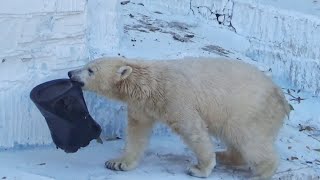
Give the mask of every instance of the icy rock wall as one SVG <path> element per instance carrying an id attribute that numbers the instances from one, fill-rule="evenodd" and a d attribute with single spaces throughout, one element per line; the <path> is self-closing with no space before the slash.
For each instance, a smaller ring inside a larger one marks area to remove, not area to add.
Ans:
<path id="1" fill-rule="evenodd" d="M 250 40 L 251 45 L 246 54 L 253 59 L 264 63 L 270 66 L 274 75 L 284 80 L 287 80 L 292 83 L 295 87 L 309 91 L 317 95 L 320 93 L 320 46 L 318 45 L 320 41 L 320 20 L 319 16 L 312 14 L 308 14 L 291 10 L 279 9 L 269 5 L 240 2 L 235 2 L 233 8 L 233 16 L 232 23 L 238 34 L 245 36 Z"/>
<path id="2" fill-rule="evenodd" d="M 245 0 L 216 0 L 203 7 L 195 3 L 191 7 L 197 10 L 199 14 L 206 18 L 210 18 L 216 23 L 226 27 L 238 34 L 245 37 L 249 40 L 251 45 L 248 49 L 246 55 L 256 61 L 264 63 L 271 68 L 274 77 L 283 81 L 287 81 L 297 88 L 311 92 L 318 96 L 320 92 L 320 46 L 318 45 L 320 41 L 320 16 L 319 12 L 315 10 L 320 7 L 319 3 L 315 5 L 316 1 L 307 0 L 302 3 L 299 1 L 281 1 L 253 0 L 249 1 Z"/>
<path id="3" fill-rule="evenodd" d="M 173 14 L 178 13 L 186 15 L 192 15 L 204 18 L 221 27 L 225 27 L 238 34 L 245 37 L 250 41 L 251 45 L 248 49 L 246 55 L 256 61 L 262 62 L 271 67 L 274 77 L 281 80 L 287 81 L 296 87 L 313 93 L 318 96 L 320 92 L 320 46 L 318 45 L 320 41 L 320 2 L 309 0 L 304 1 L 294 0 L 231 0 L 164 0 L 160 1 L 142 0 L 135 0 L 136 3 L 141 2 L 148 6 L 165 8 Z"/>
<path id="4" fill-rule="evenodd" d="M 86 20 L 86 0 L 31 0 L 25 1 L 17 0 L 3 1 L 0 7 L 0 112 L 0 147 L 12 147 L 19 144 L 47 144 L 51 142 L 51 138 L 46 123 L 41 115 L 29 98 L 29 93 L 34 86 L 42 82 L 56 78 L 64 77 L 68 69 L 81 65 L 86 61 L 88 54 L 86 44 L 86 28 L 85 24 Z"/>
<path id="5" fill-rule="evenodd" d="M 48 144 L 52 142 L 47 126 L 43 118 L 29 98 L 30 91 L 35 85 L 51 79 L 66 77 L 66 72 L 85 63 L 90 59 L 106 55 L 117 55 L 121 39 L 120 30 L 121 19 L 118 15 L 121 0 L 34 0 L 24 1 L 12 0 L 3 2 L 0 7 L 0 144 L 0 148 L 14 147 L 16 145 L 35 145 Z M 319 94 L 320 78 L 320 69 L 319 62 L 320 50 L 318 44 L 320 37 L 319 29 L 320 25 L 319 18 L 315 5 L 310 4 L 311 0 L 307 0 L 298 6 L 293 6 L 300 0 L 281 0 L 282 6 L 278 6 L 279 0 L 270 1 L 264 0 L 159 0 L 132 0 L 131 2 L 147 6 L 149 11 L 157 11 L 159 8 L 175 14 L 204 18 L 217 27 L 226 28 L 233 32 L 250 40 L 251 45 L 246 54 L 254 60 L 264 63 L 271 67 L 274 75 L 290 82 L 297 87 Z M 103 136 L 108 137 L 114 137 L 123 135 L 126 116 L 126 107 L 120 103 L 111 102 L 94 94 L 84 93 L 91 114 L 103 128 Z M 155 130 L 156 134 L 166 134 L 169 130 L 160 127 Z"/>
<path id="6" fill-rule="evenodd" d="M 113 55 L 117 46 L 116 10 L 115 9 L 117 0 L 111 0 L 107 1 L 101 0 L 90 1 L 82 0 L 39 0 L 23 1 L 13 0 L 4 2 L 0 7 L 0 110 L 0 149 L 7 148 L 34 145 L 43 145 L 52 143 L 52 141 L 48 127 L 43 117 L 30 99 L 29 94 L 32 88 L 41 83 L 50 80 L 58 78 L 66 78 L 67 71 L 82 65 L 94 58 L 105 55 Z M 95 120 L 100 124 L 103 129 L 103 137 L 107 137 L 111 138 L 122 135 L 125 126 L 126 108 L 123 104 L 107 101 L 106 99 L 90 93 L 85 93 L 85 98 L 90 112 Z"/>
<path id="7" fill-rule="evenodd" d="M 118 27 L 118 7 L 120 0 L 94 0 L 90 1 L 82 0 L 34 0 L 26 1 L 12 0 L 3 2 L 0 8 L 0 119 L 0 149 L 7 148 L 51 144 L 52 140 L 46 123 L 43 117 L 30 99 L 29 94 L 32 88 L 43 82 L 58 78 L 66 78 L 67 71 L 80 66 L 92 59 L 107 55 L 117 55 L 119 42 Z M 101 126 L 103 130 L 103 137 L 108 138 L 122 137 L 126 122 L 126 106 L 108 100 L 91 93 L 85 93 L 85 98 L 90 112 L 93 117 Z M 154 133 L 163 134 L 163 128 L 158 128 Z"/>
<path id="8" fill-rule="evenodd" d="M 88 3 L 87 19 L 88 17 L 87 25 L 88 31 L 87 29 L 88 47 L 90 55 L 90 59 L 91 59 L 107 55 L 113 55 L 111 56 L 117 55 L 117 52 L 120 40 L 118 26 L 119 22 L 118 11 L 118 7 L 120 4 L 119 0 L 89 0 Z"/>

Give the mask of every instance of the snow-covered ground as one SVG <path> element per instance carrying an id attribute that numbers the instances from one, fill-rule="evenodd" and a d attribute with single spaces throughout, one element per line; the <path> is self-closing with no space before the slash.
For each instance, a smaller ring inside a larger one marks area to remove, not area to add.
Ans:
<path id="1" fill-rule="evenodd" d="M 102 46 L 99 42 L 104 43 L 93 29 L 89 29 L 89 47 L 90 54 L 92 58 L 110 54 L 129 57 L 138 57 L 151 59 L 168 58 L 175 58 L 187 56 L 224 56 L 231 57 L 254 64 L 269 75 L 273 75 L 273 69 L 266 64 L 261 64 L 245 56 L 252 45 L 252 40 L 238 33 L 233 33 L 232 27 L 219 25 L 210 20 L 180 13 L 175 14 L 167 9 L 155 6 L 148 7 L 146 0 L 139 3 L 135 1 L 119 5 L 120 12 L 116 20 L 122 19 L 117 24 L 117 40 L 122 39 L 114 45 Z M 105 139 L 103 146 L 94 142 L 74 154 L 67 154 L 53 146 L 39 147 L 25 147 L 14 149 L 0 149 L 0 179 L 41 179 L 54 179 L 58 180 L 69 179 L 90 179 L 95 180 L 116 179 L 196 179 L 185 175 L 185 168 L 195 160 L 191 153 L 181 140 L 164 127 L 157 128 L 142 162 L 138 168 L 129 172 L 114 172 L 104 168 L 104 162 L 121 154 L 124 138 L 112 141 Z M 274 179 L 320 179 L 320 110 L 320 98 L 314 96 L 310 93 L 293 88 L 279 76 L 273 76 L 274 80 L 282 87 L 294 109 L 291 113 L 290 118 L 286 120 L 276 143 L 280 154 L 280 165 Z M 104 134 L 108 134 L 109 130 L 119 135 L 124 124 L 124 106 L 111 104 L 105 112 L 99 112 L 106 103 L 96 103 L 92 95 L 88 94 L 87 103 L 93 115 L 105 130 Z M 218 165 L 209 179 L 246 179 L 247 171 L 226 168 Z M 100 10 L 107 1 L 99 0 L 97 4 L 91 1 L 93 8 L 96 4 L 97 9 L 90 9 L 89 14 Z M 308 2 L 308 7 L 313 9 L 307 15 L 317 15 L 316 6 L 312 6 L 312 1 Z M 108 114 L 119 121 L 115 123 L 100 118 Z M 264 4 L 275 6 L 278 1 L 260 1 Z M 217 150 L 223 150 L 223 144 L 217 143 Z M 292 6 L 304 12 L 302 7 Z M 106 47 L 114 48 L 111 53 Z M 95 28 L 94 23 L 102 23 L 98 20 L 91 25 Z M 281 2 L 278 7 L 285 6 Z"/>

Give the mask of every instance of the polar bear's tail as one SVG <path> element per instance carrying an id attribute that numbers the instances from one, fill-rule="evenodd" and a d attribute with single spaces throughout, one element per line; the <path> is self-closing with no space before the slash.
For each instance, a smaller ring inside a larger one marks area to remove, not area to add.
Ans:
<path id="1" fill-rule="evenodd" d="M 291 110 L 293 110 L 292 104 L 291 106 L 286 99 L 284 94 L 282 90 L 278 88 L 277 91 L 277 93 L 280 98 L 283 109 L 288 118 L 289 118 L 289 117 Z"/>

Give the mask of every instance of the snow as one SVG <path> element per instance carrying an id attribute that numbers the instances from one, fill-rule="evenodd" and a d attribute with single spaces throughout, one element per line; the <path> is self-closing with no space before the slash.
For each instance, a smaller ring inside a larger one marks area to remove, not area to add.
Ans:
<path id="1" fill-rule="evenodd" d="M 28 94 L 33 86 L 44 81 L 65 76 L 68 70 L 77 67 L 94 58 L 105 56 L 116 56 L 135 57 L 147 59 L 178 58 L 186 56 L 223 56 L 232 57 L 255 65 L 271 77 L 282 87 L 294 109 L 282 128 L 276 143 L 280 154 L 280 166 L 274 179 L 320 179 L 320 133 L 320 99 L 313 95 L 318 95 L 320 82 L 319 63 L 320 55 L 319 45 L 319 3 L 311 0 L 300 1 L 278 0 L 213 0 L 165 0 L 161 1 L 141 0 L 134 0 L 123 6 L 116 0 L 96 0 L 88 1 L 74 0 L 69 3 L 59 0 L 54 2 L 33 0 L 31 4 L 38 6 L 14 9 L 18 1 L 14 0 L 10 5 L 0 7 L 0 27 L 16 27 L 16 31 L 9 31 L 14 28 L 3 28 L 0 32 L 13 38 L 0 38 L 4 42 L 0 46 L 0 55 L 5 56 L 5 62 L 0 63 L 0 91 L 0 105 L 5 109 L 0 111 L 0 179 L 71 179 L 127 179 L 187 179 L 192 177 L 185 175 L 185 168 L 195 160 L 191 153 L 182 142 L 165 127 L 161 125 L 154 129 L 154 135 L 141 165 L 135 170 L 128 172 L 114 172 L 103 168 L 105 160 L 119 156 L 125 140 L 109 141 L 123 136 L 126 125 L 126 106 L 106 99 L 91 93 L 85 93 L 85 98 L 91 114 L 103 129 L 104 145 L 94 143 L 74 154 L 67 154 L 53 147 L 50 135 L 44 119 L 29 99 Z M 232 169 L 218 165 L 209 179 L 243 179 L 249 172 Z M 217 150 L 223 150 L 223 144 L 219 144 Z M 16 72 L 15 76 L 11 76 L 13 66 Z"/>

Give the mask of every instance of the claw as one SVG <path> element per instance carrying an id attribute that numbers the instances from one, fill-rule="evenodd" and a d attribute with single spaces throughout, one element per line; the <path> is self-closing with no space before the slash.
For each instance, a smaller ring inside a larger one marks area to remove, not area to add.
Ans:
<path id="1" fill-rule="evenodd" d="M 122 164 L 119 165 L 119 170 L 124 171 Z"/>
<path id="2" fill-rule="evenodd" d="M 103 144 L 103 142 L 101 138 L 102 137 L 98 137 L 96 140 L 98 143 Z"/>
<path id="3" fill-rule="evenodd" d="M 111 169 L 111 162 L 107 161 L 105 164 L 105 167 L 109 169 Z"/>

